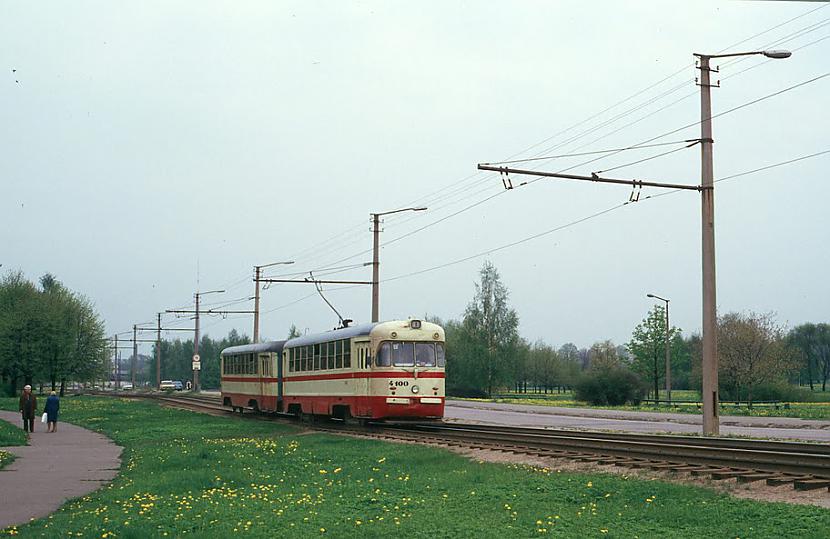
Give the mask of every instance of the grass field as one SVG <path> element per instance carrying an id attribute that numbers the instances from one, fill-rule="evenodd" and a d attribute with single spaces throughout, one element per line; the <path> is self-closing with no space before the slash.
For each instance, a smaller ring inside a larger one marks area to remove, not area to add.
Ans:
<path id="1" fill-rule="evenodd" d="M 256 537 L 464 537 L 682 537 L 822 537 L 830 527 L 830 509 L 739 500 L 701 488 L 601 474 L 565 474 L 552 469 L 475 462 L 441 449 L 314 434 L 300 434 L 295 428 L 269 422 L 213 417 L 157 407 L 154 403 L 77 397 L 62 400 L 62 419 L 105 433 L 125 448 L 121 473 L 110 486 L 68 504 L 49 517 L 3 533 L 37 537 L 227 537 L 233 535 Z"/>
<path id="2" fill-rule="evenodd" d="M 26 434 L 20 427 L 2 420 L 0 420 L 0 447 L 25 445 L 27 441 Z M 14 455 L 6 451 L 0 450 L 0 470 L 16 459 Z"/>
<path id="3" fill-rule="evenodd" d="M 25 445 L 27 441 L 26 433 L 21 429 L 22 421 L 16 425 L 0 420 L 0 447 L 10 446 Z"/>
<path id="4" fill-rule="evenodd" d="M 522 404 L 619 410 L 700 414 L 698 407 L 693 405 L 682 405 L 671 406 L 663 404 L 656 406 L 652 404 L 643 404 L 639 406 L 626 405 L 622 406 L 592 406 L 583 401 L 575 400 L 571 391 L 560 393 L 538 394 L 504 394 L 504 398 L 486 399 L 462 399 L 466 400 L 481 400 L 491 402 Z M 830 393 L 815 392 L 815 402 L 799 402 L 781 403 L 778 408 L 772 406 L 756 405 L 753 409 L 749 409 L 745 406 L 723 405 L 720 411 L 722 415 L 765 417 L 790 417 L 806 419 L 830 420 Z M 672 397 L 679 401 L 691 401 L 699 399 L 697 391 L 683 390 L 673 390 Z"/>

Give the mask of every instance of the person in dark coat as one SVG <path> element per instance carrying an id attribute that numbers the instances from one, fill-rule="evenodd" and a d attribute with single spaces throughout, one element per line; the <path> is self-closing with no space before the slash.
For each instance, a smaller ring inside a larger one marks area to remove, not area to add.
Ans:
<path id="1" fill-rule="evenodd" d="M 47 425 L 48 429 L 47 432 L 56 432 L 58 413 L 60 406 L 60 401 L 55 391 L 52 391 L 46 401 L 44 412 L 47 416 Z"/>
<path id="2" fill-rule="evenodd" d="M 29 432 L 34 432 L 34 421 L 37 408 L 37 403 L 36 396 L 32 393 L 32 389 L 30 385 L 25 385 L 24 389 L 19 401 L 19 409 L 22 415 L 24 431 Z"/>

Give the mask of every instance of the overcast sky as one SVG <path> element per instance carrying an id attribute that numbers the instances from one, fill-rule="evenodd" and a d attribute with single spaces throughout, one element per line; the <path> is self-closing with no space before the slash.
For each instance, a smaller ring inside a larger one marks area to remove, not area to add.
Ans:
<path id="1" fill-rule="evenodd" d="M 583 222 L 576 222 L 629 200 L 631 188 L 546 179 L 506 192 L 497 174 L 476 174 L 476 163 L 627 147 L 700 120 L 693 53 L 783 48 L 795 51 L 788 60 L 720 60 L 722 85 L 712 91 L 715 114 L 830 72 L 830 7 L 816 2 L 107 2 L 37 3 L 0 0 L 0 271 L 21 270 L 33 280 L 47 271 L 94 301 L 112 334 L 155 319 L 157 311 L 189 305 L 196 290 L 227 289 L 203 302 L 227 302 L 253 296 L 252 265 L 295 259 L 294 266 L 274 267 L 270 275 L 360 264 L 372 260 L 369 214 L 419 204 L 429 211 L 387 217 L 381 237 L 381 278 L 388 279 L 442 265 L 573 223 L 533 240 L 429 272 L 381 283 L 381 319 L 428 315 L 459 318 L 473 295 L 478 270 L 487 258 L 499 269 L 527 339 L 584 346 L 606 338 L 623 344 L 650 307 L 649 292 L 672 299 L 672 321 L 686 332 L 699 331 L 701 314 L 700 199 L 694 190 L 648 199 L 665 191 L 644 188 L 638 201 Z M 716 232 L 719 311 L 774 311 L 786 325 L 827 320 L 830 214 L 829 154 L 717 184 Z M 714 119 L 716 179 L 830 149 L 830 76 Z M 261 333 L 283 339 L 291 323 L 310 331 L 331 329 L 337 319 L 309 284 L 286 284 L 263 290 Z M 697 146 L 604 174 L 611 177 L 699 184 L 701 152 Z M 515 166 L 588 174 L 682 147 L 675 145 L 624 152 L 580 165 L 603 154 L 519 164 Z M 343 315 L 361 322 L 370 320 L 371 289 L 327 287 L 327 296 Z M 203 330 L 217 338 L 233 328 L 251 335 L 252 317 L 203 318 Z M 331 279 L 371 280 L 370 266 L 328 275 Z M 671 142 L 700 137 L 694 125 L 654 141 Z M 250 300 L 227 308 L 249 311 Z M 180 328 L 192 322 L 165 317 Z"/>

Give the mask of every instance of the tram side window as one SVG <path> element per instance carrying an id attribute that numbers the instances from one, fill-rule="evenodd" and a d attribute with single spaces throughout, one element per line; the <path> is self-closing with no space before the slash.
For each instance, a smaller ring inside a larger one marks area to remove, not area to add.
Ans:
<path id="1" fill-rule="evenodd" d="M 343 353 L 343 368 L 351 368 L 351 341 L 347 339 L 342 341 Z"/>
<path id="2" fill-rule="evenodd" d="M 436 348 L 437 366 L 444 369 L 446 363 L 444 345 L 441 343 L 436 343 L 435 346 Z"/>
<path id="3" fill-rule="evenodd" d="M 343 367 L 343 341 L 341 340 L 334 343 L 335 347 L 335 361 L 334 368 L 338 369 Z"/>
<path id="4" fill-rule="evenodd" d="M 387 342 L 383 342 L 380 347 L 378 351 L 376 365 L 382 367 L 386 367 L 391 366 L 392 354 L 391 344 Z"/>
<path id="5" fill-rule="evenodd" d="M 436 363 L 435 346 L 433 343 L 415 343 L 415 365 L 421 367 L 434 367 Z"/>
<path id="6" fill-rule="evenodd" d="M 317 344 L 313 346 L 313 370 L 320 370 L 320 346 L 321 345 Z"/>

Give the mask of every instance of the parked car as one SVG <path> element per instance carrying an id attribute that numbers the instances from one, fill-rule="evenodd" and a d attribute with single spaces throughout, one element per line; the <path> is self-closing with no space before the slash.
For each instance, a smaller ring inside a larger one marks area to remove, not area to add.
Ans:
<path id="1" fill-rule="evenodd" d="M 160 389 L 163 390 L 173 390 L 177 389 L 175 384 L 172 380 L 162 380 L 160 384 Z"/>
<path id="2" fill-rule="evenodd" d="M 130 382 L 124 382 L 122 383 L 121 384 L 121 389 L 124 390 L 133 390 L 133 384 Z"/>
<path id="3" fill-rule="evenodd" d="M 173 388 L 177 391 L 181 391 L 185 388 L 184 387 L 183 383 L 179 380 L 174 380 L 173 383 L 175 387 Z"/>

